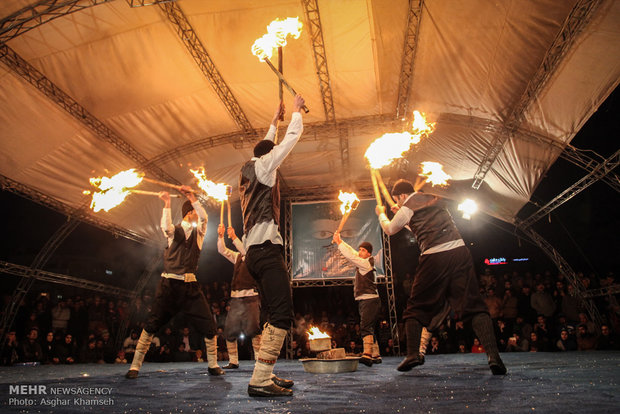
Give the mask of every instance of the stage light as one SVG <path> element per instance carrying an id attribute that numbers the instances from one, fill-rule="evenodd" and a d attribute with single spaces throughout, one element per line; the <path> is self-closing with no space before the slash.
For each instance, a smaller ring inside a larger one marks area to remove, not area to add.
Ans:
<path id="1" fill-rule="evenodd" d="M 469 220 L 474 213 L 478 210 L 477 204 L 472 200 L 470 199 L 466 199 L 460 204 L 457 207 L 460 212 L 461 210 L 463 214 L 463 218 Z"/>

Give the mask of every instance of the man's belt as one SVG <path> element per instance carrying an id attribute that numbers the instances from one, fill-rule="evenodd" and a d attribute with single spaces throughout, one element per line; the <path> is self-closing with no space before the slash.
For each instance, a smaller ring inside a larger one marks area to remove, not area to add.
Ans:
<path id="1" fill-rule="evenodd" d="M 165 278 L 178 280 L 186 282 L 196 282 L 197 280 L 195 274 L 193 273 L 178 274 L 168 273 L 165 272 L 160 275 Z"/>

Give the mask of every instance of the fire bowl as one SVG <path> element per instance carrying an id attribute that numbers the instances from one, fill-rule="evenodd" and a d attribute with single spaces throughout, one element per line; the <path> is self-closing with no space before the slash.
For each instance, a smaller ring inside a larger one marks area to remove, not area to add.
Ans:
<path id="1" fill-rule="evenodd" d="M 343 359 L 324 359 L 310 358 L 300 359 L 306 372 L 313 373 L 330 373 L 353 372 L 357 370 L 359 357 L 347 357 Z"/>
<path id="2" fill-rule="evenodd" d="M 331 338 L 327 337 L 328 338 L 322 338 L 312 339 L 308 342 L 310 342 L 310 350 L 314 352 L 317 352 L 329 350 L 331 347 Z"/>

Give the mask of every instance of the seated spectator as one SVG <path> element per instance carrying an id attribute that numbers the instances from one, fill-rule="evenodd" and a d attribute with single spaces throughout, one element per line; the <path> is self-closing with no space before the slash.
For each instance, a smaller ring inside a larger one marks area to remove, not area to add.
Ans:
<path id="1" fill-rule="evenodd" d="M 570 332 L 566 329 L 562 329 L 560 333 L 560 339 L 556 342 L 556 346 L 558 350 L 564 352 L 569 351 L 573 351 L 577 350 L 577 343 L 573 336 L 568 333 Z"/>
<path id="2" fill-rule="evenodd" d="M 197 349 L 194 353 L 194 355 L 192 361 L 195 362 L 205 362 L 202 356 L 202 351 L 201 349 Z"/>
<path id="3" fill-rule="evenodd" d="M 63 341 L 57 345 L 56 350 L 56 356 L 61 364 L 74 364 L 77 360 L 77 348 L 73 340 L 73 336 L 70 334 L 66 334 Z"/>
<path id="4" fill-rule="evenodd" d="M 124 350 L 119 350 L 117 354 L 117 356 L 114 361 L 114 363 L 119 364 L 127 364 L 128 362 L 125 356 L 125 354 Z"/>
<path id="5" fill-rule="evenodd" d="M 84 346 L 80 353 L 79 361 L 82 363 L 104 363 L 102 350 L 96 348 L 96 339 L 90 339 Z"/>
<path id="6" fill-rule="evenodd" d="M 601 327 L 601 335 L 599 336 L 596 349 L 599 350 L 616 350 L 620 349 L 620 344 L 616 335 L 612 333 L 609 325 L 604 323 Z"/>
<path id="7" fill-rule="evenodd" d="M 191 362 L 193 358 L 193 354 L 190 352 L 186 351 L 184 342 L 180 342 L 178 346 L 177 350 L 173 355 L 173 361 L 176 362 Z"/>
<path id="8" fill-rule="evenodd" d="M 436 336 L 432 336 L 429 344 L 426 351 L 426 355 L 434 355 L 446 353 L 445 352 L 443 348 L 440 343 L 439 338 Z"/>
<path id="9" fill-rule="evenodd" d="M 471 353 L 486 353 L 485 349 L 484 348 L 480 343 L 478 338 L 474 338 L 473 343 L 471 350 Z"/>
<path id="10" fill-rule="evenodd" d="M 138 334 L 135 330 L 132 330 L 129 337 L 125 339 L 122 346 L 123 348 L 125 358 L 129 361 L 133 361 L 133 356 L 139 339 Z"/>
<path id="11" fill-rule="evenodd" d="M 497 320 L 497 325 L 495 331 L 496 339 L 498 343 L 499 348 L 500 352 L 506 349 L 508 339 L 511 335 L 511 330 L 507 327 L 505 321 L 502 319 Z"/>
<path id="12" fill-rule="evenodd" d="M 345 348 L 345 351 L 347 355 L 349 355 L 353 356 L 358 355 L 360 350 L 356 342 L 352 340 L 351 340 Z"/>
<path id="13" fill-rule="evenodd" d="M 160 341 L 160 345 L 163 346 L 167 345 L 170 349 L 174 349 L 176 348 L 177 338 L 173 335 L 172 330 L 170 326 L 166 326 L 163 331 L 163 332 L 159 337 Z"/>
<path id="14" fill-rule="evenodd" d="M 468 353 L 468 351 L 466 345 L 464 341 L 459 341 L 458 346 L 457 353 Z"/>
<path id="15" fill-rule="evenodd" d="M 3 366 L 11 365 L 19 361 L 19 355 L 18 351 L 19 349 L 19 345 L 17 339 L 15 330 L 9 331 L 5 340 L 4 346 L 2 350 L 1 362 Z"/>
<path id="16" fill-rule="evenodd" d="M 297 359 L 302 358 L 302 348 L 300 347 L 299 346 L 297 341 L 295 340 L 294 339 L 291 343 L 291 347 L 292 351 L 293 359 Z"/>
<path id="17" fill-rule="evenodd" d="M 532 352 L 545 352 L 548 350 L 547 345 L 547 343 L 539 338 L 536 332 L 532 332 L 530 335 L 530 347 L 529 351 Z"/>
<path id="18" fill-rule="evenodd" d="M 541 342 L 541 346 L 537 346 L 539 351 L 547 351 L 552 343 L 552 331 L 547 323 L 547 319 L 544 315 L 540 314 L 537 318 L 537 322 L 534 327 L 534 331 L 537 336 L 537 340 Z"/>
<path id="19" fill-rule="evenodd" d="M 586 330 L 589 334 L 596 335 L 597 331 L 596 330 L 596 326 L 588 317 L 584 312 L 582 312 L 578 314 L 579 320 L 579 324 L 585 326 Z"/>
<path id="20" fill-rule="evenodd" d="M 583 351 L 594 350 L 596 347 L 597 338 L 595 335 L 588 333 L 586 325 L 580 324 L 577 328 L 577 340 L 578 350 Z"/>
<path id="21" fill-rule="evenodd" d="M 101 347 L 102 345 L 103 358 L 106 363 L 113 363 L 117 355 L 114 347 L 115 347 L 114 341 L 111 338 L 110 334 L 108 330 L 103 330 L 101 334 Z"/>
<path id="22" fill-rule="evenodd" d="M 42 349 L 39 343 L 38 338 L 38 328 L 32 328 L 27 335 L 26 340 L 22 342 L 21 350 L 22 362 L 41 362 L 43 355 Z"/>
<path id="23" fill-rule="evenodd" d="M 525 321 L 523 316 L 522 315 L 518 315 L 516 319 L 515 323 L 513 326 L 513 332 L 519 332 L 521 337 L 521 338 L 525 339 L 530 337 L 530 333 L 532 332 L 533 328 L 531 324 Z"/>
<path id="24" fill-rule="evenodd" d="M 71 317 L 71 311 L 66 305 L 66 301 L 60 300 L 57 305 L 53 308 L 51 312 L 52 320 L 52 329 L 55 331 L 59 330 L 63 332 L 67 332 L 68 324 Z"/>
<path id="25" fill-rule="evenodd" d="M 529 345 L 529 340 L 522 338 L 519 332 L 514 332 L 512 337 L 509 338 L 506 348 L 506 352 L 525 352 L 529 351 L 530 346 Z"/>
<path id="26" fill-rule="evenodd" d="M 536 286 L 536 290 L 531 296 L 531 306 L 539 315 L 542 314 L 547 318 L 551 317 L 554 313 L 555 309 L 555 303 L 551 295 L 546 292 L 545 288 L 544 283 L 540 282 Z"/>
<path id="27" fill-rule="evenodd" d="M 56 342 L 54 337 L 54 333 L 51 331 L 46 334 L 46 336 L 42 343 L 42 362 L 45 364 L 55 364 L 59 363 L 59 359 L 55 356 L 56 352 Z"/>

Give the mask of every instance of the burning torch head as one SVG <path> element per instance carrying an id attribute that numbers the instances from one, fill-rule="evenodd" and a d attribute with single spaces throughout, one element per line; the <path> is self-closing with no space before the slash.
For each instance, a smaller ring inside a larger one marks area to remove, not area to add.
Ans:
<path id="1" fill-rule="evenodd" d="M 232 196 L 232 190 L 233 190 L 232 186 L 228 185 L 226 185 L 226 188 L 225 193 L 227 198 L 230 198 L 228 197 Z"/>
<path id="2" fill-rule="evenodd" d="M 187 200 L 183 203 L 182 208 L 182 216 L 184 217 L 189 213 L 194 210 L 194 208 L 189 200 Z"/>
<path id="3" fill-rule="evenodd" d="M 357 199 L 353 201 L 351 205 L 351 211 L 356 210 L 358 207 L 360 203 L 360 200 Z"/>
<path id="4" fill-rule="evenodd" d="M 259 158 L 264 155 L 269 153 L 273 148 L 276 144 L 272 141 L 268 140 L 260 140 L 255 146 L 253 152 L 255 157 Z"/>

